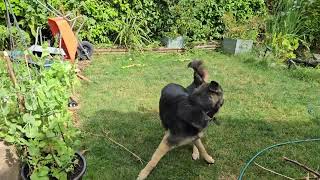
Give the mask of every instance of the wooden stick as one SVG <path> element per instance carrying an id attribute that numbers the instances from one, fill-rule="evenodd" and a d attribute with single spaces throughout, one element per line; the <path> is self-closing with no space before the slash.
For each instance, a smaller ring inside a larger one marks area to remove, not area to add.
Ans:
<path id="1" fill-rule="evenodd" d="M 302 177 L 300 178 L 295 178 L 295 180 L 306 180 L 308 178 L 311 180 L 314 179 L 319 180 L 319 178 L 315 177 Z"/>
<path id="2" fill-rule="evenodd" d="M 304 60 L 297 58 L 293 59 L 288 60 L 295 63 L 304 64 L 306 66 L 314 67 L 314 68 L 318 65 L 320 64 L 320 60 Z"/>
<path id="3" fill-rule="evenodd" d="M 78 73 L 77 72 L 77 77 L 79 77 L 79 78 L 88 82 L 92 82 L 90 79 Z"/>
<path id="4" fill-rule="evenodd" d="M 6 62 L 7 66 L 7 70 L 10 78 L 15 88 L 17 88 L 18 85 L 16 77 L 13 69 L 11 60 L 10 60 L 9 56 L 6 51 L 2 52 L 4 53 L 4 58 Z M 17 93 L 18 100 L 19 106 L 19 108 L 20 112 L 24 112 L 26 108 L 25 109 L 24 98 L 18 91 Z"/>
<path id="5" fill-rule="evenodd" d="M 80 153 L 83 155 L 90 150 L 88 149 L 83 149 L 85 150 L 81 150 Z"/>
<path id="6" fill-rule="evenodd" d="M 284 157 L 284 160 L 292 163 L 299 166 L 308 171 L 312 173 L 318 177 L 319 179 L 320 177 L 320 176 L 319 172 L 317 172 L 314 170 L 308 167 L 307 166 L 300 163 L 298 161 L 292 160 L 286 157 Z"/>
<path id="7" fill-rule="evenodd" d="M 289 177 L 285 175 L 281 174 L 270 169 L 266 168 L 262 166 L 257 163 L 254 163 L 255 165 L 267 171 L 272 173 L 283 177 L 287 179 L 294 180 L 294 178 Z"/>
<path id="8" fill-rule="evenodd" d="M 11 60 L 10 59 L 7 53 L 5 51 L 4 53 L 4 58 L 6 62 L 7 68 L 7 70 L 9 74 L 9 76 L 12 82 L 15 87 L 17 86 L 17 80 L 14 73 Z"/>
<path id="9" fill-rule="evenodd" d="M 113 139 L 108 136 L 110 133 L 111 132 L 106 132 L 103 130 L 104 135 L 105 133 L 104 137 L 103 135 L 94 134 L 90 133 L 88 134 L 93 135 L 99 137 L 107 138 L 112 142 L 117 145 L 121 147 L 131 154 L 138 159 L 141 163 L 142 164 L 144 164 L 145 161 L 136 154 L 131 151 L 123 145 L 119 143 Z"/>
<path id="10" fill-rule="evenodd" d="M 104 131 L 103 131 L 108 139 L 112 142 L 116 144 L 124 149 L 130 153 L 135 157 L 143 164 L 144 161 L 137 155 L 128 149 L 123 145 L 117 142 L 111 138 L 109 137 L 108 136 L 109 133 L 107 133 Z"/>

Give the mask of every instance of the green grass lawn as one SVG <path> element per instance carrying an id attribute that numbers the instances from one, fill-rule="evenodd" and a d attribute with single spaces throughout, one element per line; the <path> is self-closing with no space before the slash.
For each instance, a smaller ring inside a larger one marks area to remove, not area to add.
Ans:
<path id="1" fill-rule="evenodd" d="M 218 81 L 225 90 L 225 103 L 218 116 L 221 126 L 213 125 L 208 128 L 203 139 L 204 144 L 209 152 L 215 159 L 215 165 L 208 166 L 203 160 L 193 161 L 191 157 L 192 146 L 180 147 L 168 153 L 160 162 L 151 174 L 148 179 L 176 179 L 180 180 L 199 179 L 236 179 L 243 164 L 259 150 L 272 144 L 291 140 L 320 137 L 320 123 L 310 116 L 307 111 L 307 105 L 319 103 L 320 95 L 320 73 L 313 69 L 301 70 L 288 70 L 275 67 L 269 67 L 263 62 L 256 62 L 250 55 L 237 57 L 227 56 L 217 52 L 199 51 L 182 54 L 162 54 L 152 53 L 96 56 L 91 65 L 85 69 L 85 75 L 95 83 L 84 83 L 80 89 L 81 99 L 81 108 L 79 112 L 83 131 L 87 132 L 83 140 L 84 147 L 89 149 L 86 155 L 88 167 L 85 179 L 114 180 L 135 179 L 140 171 L 145 165 L 141 164 L 136 158 L 106 138 L 100 137 L 104 135 L 103 131 L 110 132 L 109 136 L 140 156 L 145 161 L 149 160 L 162 138 L 164 132 L 161 126 L 158 114 L 158 103 L 161 89 L 167 84 L 173 82 L 186 86 L 192 81 L 193 73 L 191 69 L 186 68 L 188 62 L 195 58 L 204 60 L 210 75 L 210 79 Z M 304 171 L 282 160 L 283 156 L 300 161 L 315 169 L 320 165 L 320 143 L 307 143 L 296 145 L 284 146 L 273 150 L 258 158 L 256 162 L 264 166 L 293 177 L 302 177 L 306 175 Z M 248 170 L 244 179 L 282 179 L 253 165 Z M 133 64 L 142 65 L 125 68 Z"/>

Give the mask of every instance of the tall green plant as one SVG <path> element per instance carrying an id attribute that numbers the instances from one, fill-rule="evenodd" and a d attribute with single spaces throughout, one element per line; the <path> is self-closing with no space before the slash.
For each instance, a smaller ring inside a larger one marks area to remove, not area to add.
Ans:
<path id="1" fill-rule="evenodd" d="M 262 17 L 257 16 L 253 16 L 245 20 L 240 21 L 240 20 L 237 21 L 234 15 L 230 12 L 229 12 L 225 14 L 224 13 L 223 19 L 225 26 L 225 31 L 224 36 L 229 38 L 242 39 L 246 39 L 256 41 L 260 31 L 261 27 L 264 27 L 264 22 Z"/>
<path id="2" fill-rule="evenodd" d="M 303 22 L 303 28 L 300 33 L 301 34 L 305 34 L 307 41 L 315 48 L 316 48 L 320 49 L 320 7 L 320 2 L 319 0 L 316 0 L 312 1 L 305 1 L 304 8 L 302 12 L 300 12 L 304 15 Z"/>
<path id="3" fill-rule="evenodd" d="M 299 34 L 303 28 L 303 24 L 304 16 L 301 12 L 303 10 L 304 4 L 302 0 L 281 0 L 277 1 L 274 2 L 276 2 L 273 6 L 273 10 L 272 10 L 268 20 L 267 23 L 267 32 L 271 34 L 280 34 L 278 33 L 294 35 L 300 37 L 304 36 L 302 35 L 304 34 Z"/>
<path id="4" fill-rule="evenodd" d="M 135 16 L 135 15 L 130 13 L 127 18 L 125 16 L 123 23 L 120 24 L 118 35 L 115 40 L 116 43 L 125 47 L 132 48 L 139 48 L 143 47 L 146 43 L 150 42 L 150 40 L 148 34 L 148 28 L 146 28 L 146 22 L 144 19 L 140 19 Z"/>
<path id="5" fill-rule="evenodd" d="M 33 57 L 33 60 L 39 64 L 39 68 L 29 68 L 23 59 L 19 62 L 15 62 L 13 65 L 17 80 L 17 84 L 15 87 L 11 82 L 5 69 L 4 61 L 0 61 L 0 118 L 3 119 L 0 134 L 0 138 L 3 138 L 6 142 L 14 144 L 23 163 L 26 163 L 29 168 L 28 176 L 33 180 L 43 179 L 44 180 L 54 177 L 58 179 L 67 179 L 67 173 L 72 171 L 74 167 L 78 162 L 74 160 L 75 152 L 75 148 L 79 142 L 77 139 L 79 132 L 73 124 L 67 105 L 71 90 L 70 90 L 75 78 L 74 71 L 72 65 L 66 62 L 56 61 L 52 64 L 51 68 L 45 69 L 43 65 L 48 56 L 45 56 L 41 58 Z M 25 107 L 24 111 L 18 108 L 17 93 L 24 97 L 23 106 Z"/>
<path id="6" fill-rule="evenodd" d="M 296 54 L 293 52 L 298 48 L 299 44 L 299 40 L 296 35 L 295 37 L 294 35 L 278 33 L 279 34 L 274 33 L 272 37 L 272 43 L 271 41 L 272 50 L 276 57 L 277 57 L 281 60 L 286 60 L 292 58 L 296 58 Z"/>
<path id="7" fill-rule="evenodd" d="M 173 1 L 165 0 L 135 0 L 137 1 L 125 0 L 102 1 L 98 0 L 75 0 L 71 1 L 63 0 L 48 0 L 46 2 L 64 13 L 71 12 L 84 15 L 89 19 L 84 25 L 82 30 L 79 34 L 82 39 L 91 41 L 96 44 L 108 44 L 112 42 L 120 43 L 119 38 L 122 37 L 121 43 L 130 44 L 138 44 L 142 46 L 147 43 L 148 35 L 152 41 L 158 41 L 167 33 L 171 33 L 175 31 L 180 34 L 186 35 L 191 41 L 205 41 L 220 38 L 224 31 L 224 24 L 222 20 L 223 14 L 228 11 L 232 11 L 238 20 L 243 20 L 253 16 L 265 13 L 265 6 L 263 0 L 242 0 L 238 1 L 226 0 L 214 0 L 210 1 L 204 0 L 177 0 Z M 47 27 L 47 18 L 55 16 L 34 0 L 10 0 L 14 8 L 14 12 L 18 19 L 21 28 L 28 33 L 31 37 L 35 35 L 37 26 Z M 5 14 L 5 7 L 0 2 L 0 14 Z M 129 32 L 129 27 L 133 27 L 135 32 L 131 32 L 129 37 L 125 32 Z M 5 25 L 5 20 L 0 18 L 0 25 Z M 138 25 L 133 24 L 134 20 Z M 131 25 L 126 25 L 126 23 L 131 23 Z"/>
<path id="8" fill-rule="evenodd" d="M 292 52 L 299 52 L 299 55 L 304 56 L 308 56 L 309 47 L 317 48 L 320 44 L 320 29 L 319 31 L 320 23 L 320 1 L 298 0 L 281 0 L 277 1 L 269 2 L 269 6 L 271 10 L 271 14 L 267 24 L 267 31 L 268 43 L 273 47 L 273 51 L 277 54 L 284 54 L 279 51 L 285 52 L 290 56 L 281 56 L 284 57 L 291 58 L 297 56 Z M 274 46 L 277 44 L 282 44 L 283 41 L 280 39 L 287 39 L 283 42 L 290 42 L 284 44 L 297 44 L 294 42 L 298 41 L 298 45 L 305 47 L 303 48 L 299 48 L 299 50 L 297 45 L 292 46 L 282 46 L 284 49 L 279 48 L 280 46 Z M 289 48 L 284 48 L 286 47 L 291 47 Z"/>

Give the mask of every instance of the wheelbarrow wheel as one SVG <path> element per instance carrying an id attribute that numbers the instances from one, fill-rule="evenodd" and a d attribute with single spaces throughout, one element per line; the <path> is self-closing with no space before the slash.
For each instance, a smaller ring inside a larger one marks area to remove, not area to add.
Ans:
<path id="1" fill-rule="evenodd" d="M 94 50 L 93 46 L 90 42 L 86 41 L 82 41 L 79 45 L 77 51 L 78 56 L 79 60 L 90 60 L 93 53 L 93 49 Z"/>

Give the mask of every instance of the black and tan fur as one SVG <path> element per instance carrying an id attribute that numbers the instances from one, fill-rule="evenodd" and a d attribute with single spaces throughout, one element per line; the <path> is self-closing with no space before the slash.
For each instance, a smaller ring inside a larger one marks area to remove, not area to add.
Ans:
<path id="1" fill-rule="evenodd" d="M 171 83 L 164 87 L 161 92 L 160 102 L 159 105 L 160 117 L 162 124 L 166 131 L 164 136 L 159 146 L 146 166 L 140 173 L 137 179 L 141 180 L 146 178 L 164 155 L 169 151 L 176 147 L 188 144 L 193 144 L 193 153 L 192 155 L 193 159 L 197 159 L 201 156 L 206 162 L 211 164 L 214 163 L 214 159 L 208 154 L 201 141 L 204 129 L 208 126 L 209 121 L 213 118 L 223 104 L 223 91 L 220 85 L 214 81 L 207 83 L 208 75 L 202 64 L 202 61 L 194 60 L 187 66 L 193 68 L 194 72 L 194 80 L 186 89 L 180 85 Z"/>

